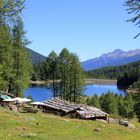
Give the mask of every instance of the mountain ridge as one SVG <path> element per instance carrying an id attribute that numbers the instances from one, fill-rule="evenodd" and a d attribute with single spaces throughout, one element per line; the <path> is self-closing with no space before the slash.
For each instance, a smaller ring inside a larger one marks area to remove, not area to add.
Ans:
<path id="1" fill-rule="evenodd" d="M 124 51 L 120 49 L 117 49 L 111 52 L 107 53 L 106 53 L 102 55 L 99 57 L 97 57 L 92 59 L 86 60 L 88 61 L 81 62 L 81 65 L 85 71 L 93 70 L 95 69 L 102 68 L 108 66 L 115 66 L 127 64 L 132 62 L 140 60 L 140 49 L 137 49 L 128 51 Z"/>
<path id="2" fill-rule="evenodd" d="M 116 66 L 123 65 L 140 60 L 140 49 L 131 50 L 127 51 L 124 51 L 120 49 L 117 49 L 111 52 L 105 53 L 98 57 L 81 62 L 81 65 L 85 71 L 93 70 L 109 66 Z M 31 60 L 33 64 L 38 64 L 46 60 L 47 57 L 29 48 L 25 48 L 30 55 L 30 60 Z"/>

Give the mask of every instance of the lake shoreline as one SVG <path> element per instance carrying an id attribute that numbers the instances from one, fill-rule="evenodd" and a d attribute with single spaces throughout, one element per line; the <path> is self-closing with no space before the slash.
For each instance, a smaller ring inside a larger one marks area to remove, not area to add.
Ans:
<path id="1" fill-rule="evenodd" d="M 117 84 L 117 80 L 102 79 L 101 79 L 86 79 L 85 82 L 86 85 L 93 84 L 107 85 L 116 85 Z M 50 81 L 30 81 L 30 84 L 33 85 L 49 85 L 53 83 L 52 80 L 48 80 Z M 59 82 L 60 82 L 60 80 L 56 81 Z"/>
<path id="2" fill-rule="evenodd" d="M 106 85 L 116 85 L 117 84 L 117 80 L 101 79 L 86 79 L 86 84 L 93 84 Z"/>

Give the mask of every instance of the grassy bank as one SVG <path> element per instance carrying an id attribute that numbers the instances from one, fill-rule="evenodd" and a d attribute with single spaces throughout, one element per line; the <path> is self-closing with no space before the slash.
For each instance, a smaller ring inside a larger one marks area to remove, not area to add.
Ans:
<path id="1" fill-rule="evenodd" d="M 137 129 L 129 129 L 125 127 L 115 124 L 107 124 L 102 122 L 96 121 L 89 121 L 73 119 L 69 119 L 64 117 L 54 116 L 56 115 L 37 113 L 39 114 L 16 114 L 12 112 L 6 111 L 0 108 L 0 139 L 3 140 L 67 140 L 104 140 L 135 140 L 139 138 L 140 136 L 140 124 L 133 122 L 135 124 L 136 128 Z M 92 131 L 96 128 L 100 128 L 102 132 L 96 132 Z"/>

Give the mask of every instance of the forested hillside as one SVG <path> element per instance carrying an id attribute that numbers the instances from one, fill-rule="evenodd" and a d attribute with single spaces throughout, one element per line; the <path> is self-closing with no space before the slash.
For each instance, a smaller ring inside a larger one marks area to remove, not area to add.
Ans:
<path id="1" fill-rule="evenodd" d="M 135 82 L 140 78 L 140 70 L 139 72 L 140 65 L 140 61 L 136 61 L 138 62 L 134 62 L 126 65 L 121 66 L 107 67 L 100 69 L 89 71 L 87 73 L 88 78 L 97 78 L 102 79 L 100 78 L 105 79 L 117 79 L 118 82 L 117 83 L 119 87 L 124 87 L 126 88 L 131 85 Z"/>
<path id="2" fill-rule="evenodd" d="M 38 64 L 44 61 L 45 61 L 46 57 L 32 50 L 33 49 L 26 48 L 26 49 L 28 52 L 31 60 L 33 64 Z"/>

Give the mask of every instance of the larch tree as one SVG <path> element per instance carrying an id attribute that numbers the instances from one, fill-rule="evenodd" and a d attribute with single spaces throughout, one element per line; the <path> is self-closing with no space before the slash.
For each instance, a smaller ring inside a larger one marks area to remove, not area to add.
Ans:
<path id="1" fill-rule="evenodd" d="M 25 37 L 25 33 L 23 23 L 20 17 L 19 17 L 13 28 L 12 33 L 13 52 L 13 57 L 14 61 L 12 67 L 13 65 L 12 77 L 10 83 L 9 92 L 11 92 L 15 94 L 16 96 L 20 96 L 22 92 L 22 90 L 28 86 L 30 81 L 31 75 L 32 65 L 30 60 L 29 59 L 29 55 L 27 51 L 25 50 L 26 44 L 27 46 L 29 42 Z"/>
<path id="2" fill-rule="evenodd" d="M 14 20 L 15 22 L 15 20 L 20 13 L 21 13 L 24 8 L 24 6 L 25 0 L 0 0 L 0 25 L 5 24 L 5 23 L 7 24 L 11 24 Z"/>
<path id="3" fill-rule="evenodd" d="M 0 89 L 5 91 L 9 91 L 11 87 L 11 82 L 13 75 L 13 64 L 14 60 L 13 55 L 13 44 L 11 34 L 12 28 L 16 18 L 17 18 L 24 8 L 24 4 L 25 0 L 0 0 L 0 67 L 1 65 L 0 74 Z"/>
<path id="4" fill-rule="evenodd" d="M 8 26 L 4 25 L 3 25 L 1 26 L 0 27 L 0 64 L 1 68 L 0 71 L 1 69 L 0 76 L 1 76 L 0 80 L 1 78 L 0 83 L 0 90 L 2 90 L 7 91 L 9 86 L 9 82 L 12 76 L 12 65 L 13 61 L 12 52 L 12 43 L 10 33 L 10 28 Z"/>
<path id="5" fill-rule="evenodd" d="M 70 90 L 69 97 L 70 95 L 69 99 L 74 102 L 78 102 L 80 99 L 80 95 L 81 97 L 82 93 L 84 82 L 85 81 L 84 78 L 84 73 L 82 67 L 81 69 L 81 65 L 79 59 L 77 55 L 73 53 L 71 53 L 70 58 L 70 65 L 71 63 L 70 70 Z"/>
<path id="6" fill-rule="evenodd" d="M 60 85 L 60 97 L 63 99 L 67 100 L 69 99 L 68 94 L 69 94 L 70 78 L 69 72 L 70 70 L 70 53 L 68 49 L 65 48 L 60 52 L 59 57 L 59 64 L 60 80 L 61 80 Z"/>
<path id="7" fill-rule="evenodd" d="M 58 74 L 57 70 L 58 72 L 57 68 L 58 70 L 58 59 L 57 55 L 53 50 L 49 55 L 47 59 L 47 62 L 49 66 L 50 79 L 52 80 L 52 87 L 53 93 L 53 97 L 56 97 L 58 94 L 58 88 L 57 84 Z"/>

